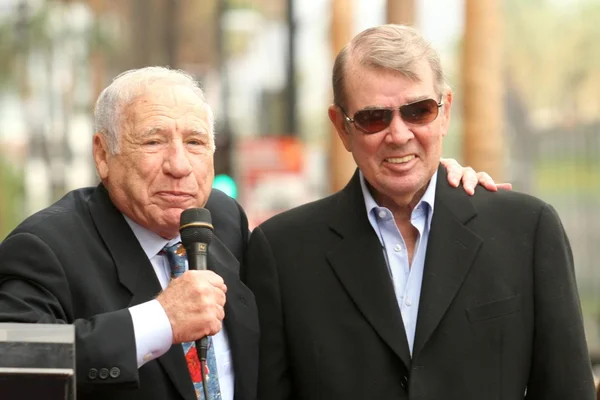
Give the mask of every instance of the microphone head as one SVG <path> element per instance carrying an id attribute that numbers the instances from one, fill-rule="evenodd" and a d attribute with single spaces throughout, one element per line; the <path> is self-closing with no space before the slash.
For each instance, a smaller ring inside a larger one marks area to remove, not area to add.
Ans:
<path id="1" fill-rule="evenodd" d="M 202 208 L 192 208 L 182 211 L 180 218 L 180 226 L 179 230 L 183 246 L 187 248 L 194 243 L 201 243 L 210 244 L 213 236 L 213 228 L 211 215 L 209 210 Z"/>

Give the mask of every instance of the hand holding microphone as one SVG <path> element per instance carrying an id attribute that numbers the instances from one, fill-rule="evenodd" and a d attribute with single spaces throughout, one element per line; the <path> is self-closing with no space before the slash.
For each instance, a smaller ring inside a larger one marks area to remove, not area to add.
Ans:
<path id="1" fill-rule="evenodd" d="M 220 276 L 211 271 L 207 270 L 207 250 L 213 236 L 212 222 L 209 210 L 198 208 L 185 210 L 180 217 L 180 231 L 182 243 L 186 250 L 188 260 L 189 270 L 178 278 L 171 281 L 167 288 L 157 297 L 168 317 L 173 331 L 173 343 L 189 342 L 215 334 L 221 330 L 227 289 L 223 280 Z"/>

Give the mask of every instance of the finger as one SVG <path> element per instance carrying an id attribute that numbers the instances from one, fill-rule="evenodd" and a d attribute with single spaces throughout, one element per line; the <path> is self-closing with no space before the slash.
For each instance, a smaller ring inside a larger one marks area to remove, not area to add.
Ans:
<path id="1" fill-rule="evenodd" d="M 223 306 L 219 306 L 217 312 L 217 317 L 221 322 L 224 319 L 225 315 L 224 307 Z"/>
<path id="2" fill-rule="evenodd" d="M 463 175 L 463 171 L 461 166 L 456 160 L 452 159 L 443 159 L 442 164 L 447 170 L 447 178 L 450 185 L 454 187 L 458 186 Z"/>
<path id="3" fill-rule="evenodd" d="M 466 193 L 473 196 L 476 185 L 478 181 L 478 177 L 476 173 L 473 168 L 469 167 L 463 167 L 462 170 L 462 179 L 463 187 Z"/>
<path id="4" fill-rule="evenodd" d="M 223 306 L 225 305 L 226 301 L 226 297 L 225 293 L 221 290 L 217 288 L 216 290 L 215 288 L 215 300 L 218 305 Z"/>
<path id="5" fill-rule="evenodd" d="M 487 190 L 492 191 L 497 191 L 497 187 L 494 181 L 490 175 L 484 172 L 479 172 L 478 174 L 477 172 L 477 177 L 478 183 L 485 187 Z"/>
<path id="6" fill-rule="evenodd" d="M 216 321 L 211 323 L 209 326 L 208 332 L 206 336 L 213 336 L 217 334 L 222 328 L 222 324 L 220 320 L 216 320 Z"/>
<path id="7" fill-rule="evenodd" d="M 215 284 L 211 283 L 211 286 L 220 292 L 224 294 L 223 295 L 227 292 L 227 287 L 225 283 L 223 282 L 221 283 L 219 283 Z"/>
<path id="8" fill-rule="evenodd" d="M 215 330 L 213 334 L 210 336 L 213 336 L 222 330 L 222 323 L 220 320 L 217 325 L 216 323 L 216 325 Z"/>
<path id="9" fill-rule="evenodd" d="M 512 190 L 512 184 L 510 183 L 500 183 L 496 185 L 498 189 L 508 190 Z"/>
<path id="10" fill-rule="evenodd" d="M 450 169 L 452 170 L 448 170 L 448 180 L 449 184 L 453 187 L 458 187 L 460 183 L 462 176 L 462 172 L 460 172 L 460 169 Z"/>
<path id="11" fill-rule="evenodd" d="M 458 166 L 460 169 L 461 167 L 460 165 L 455 159 L 451 158 L 441 158 L 440 161 L 444 167 L 448 169 L 449 168 L 453 166 Z"/>
<path id="12" fill-rule="evenodd" d="M 219 287 L 224 287 L 225 285 L 223 278 L 214 272 L 212 271 L 206 270 L 208 271 L 202 271 L 203 273 L 202 275 L 204 280 L 205 278 L 212 286 Z"/>

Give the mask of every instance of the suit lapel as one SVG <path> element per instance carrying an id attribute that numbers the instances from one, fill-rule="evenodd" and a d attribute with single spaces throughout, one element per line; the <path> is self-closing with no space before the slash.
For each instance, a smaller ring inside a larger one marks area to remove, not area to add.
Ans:
<path id="1" fill-rule="evenodd" d="M 239 263 L 224 244 L 215 236 L 209 247 L 208 258 L 209 268 L 222 277 L 227 287 L 224 324 L 229 342 L 234 371 L 246 371 L 242 373 L 236 373 L 234 390 L 236 398 L 245 398 L 250 396 L 247 389 L 254 386 L 256 382 L 249 382 L 254 375 L 249 371 L 257 369 L 255 362 L 258 356 L 258 350 L 259 332 L 256 308 L 253 293 L 239 280 Z"/>
<path id="2" fill-rule="evenodd" d="M 327 257 L 333 269 L 350 296 L 366 319 L 378 334 L 400 358 L 408 369 L 410 365 L 410 354 L 405 331 L 392 282 L 383 253 L 381 244 L 368 220 L 357 172 L 351 181 L 339 195 L 339 205 L 334 215 L 330 227 L 343 238 L 340 243 L 328 253 Z"/>
<path id="3" fill-rule="evenodd" d="M 106 190 L 103 185 L 99 185 L 92 196 L 90 203 L 90 212 L 98 231 L 114 261 L 120 282 L 133 295 L 129 306 L 136 305 L 152 299 L 160 292 L 161 287 L 151 264 L 132 231 L 122 215 L 113 205 Z"/>
<path id="4" fill-rule="evenodd" d="M 154 299 L 162 289 L 151 264 L 132 231 L 120 212 L 113 205 L 106 190 L 103 185 L 99 185 L 92 196 L 90 203 L 90 212 L 99 233 L 113 258 L 121 284 L 131 292 L 132 296 L 129 307 Z M 182 346 L 171 346 L 169 351 L 157 359 L 184 398 L 188 400 L 196 400 L 195 394 L 183 352 Z"/>
<path id="5" fill-rule="evenodd" d="M 248 307 L 253 303 L 253 295 L 250 290 L 240 281 L 237 269 L 239 263 L 220 240 L 215 236 L 209 247 L 208 258 L 208 267 L 223 278 L 227 287 L 227 300 L 225 305 L 226 315 L 225 323 L 228 325 L 233 323 L 242 325 L 246 327 L 252 327 L 256 326 L 255 316 L 248 312 Z"/>
<path id="6" fill-rule="evenodd" d="M 480 238 L 464 224 L 476 216 L 476 211 L 467 194 L 460 188 L 452 188 L 448 185 L 446 170 L 440 166 L 438 173 L 434 211 L 426 256 L 413 353 L 415 359 L 425 345 L 440 322 L 460 288 L 471 267 L 482 242 Z"/>

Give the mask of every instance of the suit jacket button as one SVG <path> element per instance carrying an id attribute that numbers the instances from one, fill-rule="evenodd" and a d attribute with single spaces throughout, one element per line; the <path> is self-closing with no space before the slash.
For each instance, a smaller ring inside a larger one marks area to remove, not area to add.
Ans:
<path id="1" fill-rule="evenodd" d="M 403 376 L 400 383 L 401 387 L 405 389 L 406 391 L 408 388 L 408 378 L 407 376 Z"/>
<path id="2" fill-rule="evenodd" d="M 104 380 L 108 378 L 109 376 L 109 372 L 107 368 L 101 368 L 99 371 L 99 378 Z"/>
<path id="3" fill-rule="evenodd" d="M 115 379 L 119 377 L 120 375 L 120 369 L 116 367 L 112 367 L 114 368 L 111 368 L 109 374 L 111 378 Z"/>
<path id="4" fill-rule="evenodd" d="M 95 380 L 97 378 L 98 374 L 98 370 L 94 368 L 91 368 L 88 372 L 88 378 L 91 380 Z"/>

